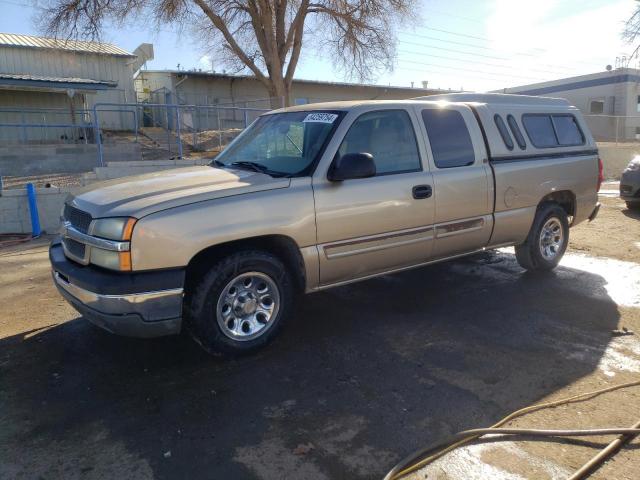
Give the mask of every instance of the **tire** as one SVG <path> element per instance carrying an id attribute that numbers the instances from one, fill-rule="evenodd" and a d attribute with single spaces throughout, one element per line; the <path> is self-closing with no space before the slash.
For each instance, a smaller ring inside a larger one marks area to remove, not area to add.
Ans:
<path id="1" fill-rule="evenodd" d="M 569 226 L 566 211 L 555 203 L 547 203 L 539 206 L 530 231 L 525 242 L 515 247 L 516 258 L 520 266 L 529 271 L 547 271 L 556 267 L 564 254 L 568 245 L 569 235 Z"/>
<path id="2" fill-rule="evenodd" d="M 628 210 L 631 210 L 636 211 L 640 210 L 640 203 L 630 202 L 626 201 L 628 202 L 625 202 Z"/>
<path id="3" fill-rule="evenodd" d="M 187 328 L 196 342 L 212 355 L 236 355 L 252 352 L 268 344 L 279 332 L 292 310 L 295 291 L 291 275 L 283 263 L 275 256 L 266 252 L 250 250 L 238 252 L 216 262 L 202 277 L 185 301 L 185 319 Z"/>

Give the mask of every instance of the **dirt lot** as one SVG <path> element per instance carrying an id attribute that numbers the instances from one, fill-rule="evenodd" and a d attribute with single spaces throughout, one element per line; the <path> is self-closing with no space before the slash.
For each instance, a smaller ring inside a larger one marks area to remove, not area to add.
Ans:
<path id="1" fill-rule="evenodd" d="M 295 319 L 271 346 L 255 355 L 235 360 L 207 358 L 187 337 L 143 341 L 112 336 L 90 325 L 60 298 L 50 282 L 45 240 L 0 250 L 0 478 L 76 478 L 349 479 L 379 478 L 400 458 L 420 446 L 445 439 L 455 431 L 489 425 L 518 408 L 640 378 L 640 215 L 631 213 L 616 198 L 606 198 L 598 220 L 572 229 L 570 249 L 557 271 L 541 276 L 526 274 L 517 265 L 510 250 L 479 255 L 308 296 L 299 305 Z M 453 453 L 412 477 L 421 479 L 486 478 L 565 478 L 610 440 L 597 438 L 544 442 L 521 438 L 508 442 L 483 441 Z M 509 426 L 561 428 L 576 427 L 630 426 L 640 418 L 640 387 L 525 416 Z M 640 442 L 636 441 L 592 476 L 599 479 L 637 479 L 640 468 Z M 626 326 L 637 334 L 615 337 L 611 331 Z"/>

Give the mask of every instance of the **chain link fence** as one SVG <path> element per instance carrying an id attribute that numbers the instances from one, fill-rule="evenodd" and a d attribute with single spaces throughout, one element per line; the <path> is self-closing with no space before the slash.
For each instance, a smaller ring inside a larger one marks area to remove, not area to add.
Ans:
<path id="1" fill-rule="evenodd" d="M 640 115 L 636 116 L 622 116 L 598 114 L 594 115 L 584 115 L 587 124 L 593 136 L 597 142 L 632 143 L 640 143 Z"/>

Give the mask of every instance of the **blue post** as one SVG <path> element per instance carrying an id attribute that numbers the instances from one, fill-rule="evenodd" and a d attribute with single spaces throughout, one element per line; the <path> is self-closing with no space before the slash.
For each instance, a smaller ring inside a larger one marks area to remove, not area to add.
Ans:
<path id="1" fill-rule="evenodd" d="M 29 182 L 26 186 L 31 220 L 32 228 L 32 237 L 35 238 L 39 237 L 41 234 L 41 229 L 39 220 L 39 216 L 37 208 L 36 196 L 36 192 L 33 184 Z"/>
<path id="2" fill-rule="evenodd" d="M 104 166 L 103 155 L 102 141 L 97 108 L 98 104 L 95 104 L 93 108 L 93 120 L 94 134 L 97 147 L 98 162 L 98 166 L 102 167 Z"/>
<path id="3" fill-rule="evenodd" d="M 175 106 L 176 117 L 177 137 L 178 155 L 179 159 L 183 159 L 183 151 L 181 137 L 181 126 L 180 121 L 179 106 L 177 103 Z"/>

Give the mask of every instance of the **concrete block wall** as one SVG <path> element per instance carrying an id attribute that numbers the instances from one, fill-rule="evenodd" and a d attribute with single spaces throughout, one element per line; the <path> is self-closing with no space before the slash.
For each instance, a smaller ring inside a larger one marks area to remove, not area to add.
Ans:
<path id="1" fill-rule="evenodd" d="M 194 159 L 192 160 L 135 161 L 129 162 L 109 162 L 106 167 L 96 168 L 94 172 L 86 175 L 83 183 L 87 185 L 101 181 L 174 168 L 187 167 L 209 163 L 211 159 Z M 32 232 L 26 189 L 3 190 L 0 196 L 0 234 L 9 233 L 28 233 Z M 36 189 L 37 202 L 41 228 L 48 233 L 55 233 L 59 228 L 59 221 L 61 210 L 68 195 L 76 190 L 75 188 L 64 188 L 53 187 Z"/>
<path id="2" fill-rule="evenodd" d="M 17 189 L 13 190 L 4 190 L 0 199 L 0 234 L 7 233 L 31 233 L 32 229 L 26 189 Z M 37 203 L 41 229 L 47 233 L 55 233 L 58 229 L 60 224 L 59 219 L 63 204 L 72 189 L 51 187 L 36 189 Z"/>
<path id="3" fill-rule="evenodd" d="M 96 167 L 94 170 L 95 177 L 86 174 L 85 178 L 94 178 L 98 181 L 102 181 L 129 176 L 142 174 L 182 167 L 205 165 L 211 162 L 211 159 L 201 158 L 199 159 L 173 160 L 139 161 L 121 162 L 108 162 L 105 167 Z"/>
<path id="4" fill-rule="evenodd" d="M 98 165 L 98 153 L 96 145 L 88 144 L 80 144 L 58 145 L 26 145 L 0 146 L 0 176 L 20 176 L 41 175 L 51 173 L 77 173 L 88 172 Z M 133 161 L 142 159 L 140 146 L 134 143 L 129 144 L 115 144 L 103 146 L 103 162 L 120 161 Z"/>

